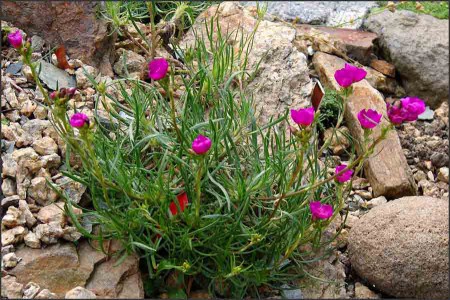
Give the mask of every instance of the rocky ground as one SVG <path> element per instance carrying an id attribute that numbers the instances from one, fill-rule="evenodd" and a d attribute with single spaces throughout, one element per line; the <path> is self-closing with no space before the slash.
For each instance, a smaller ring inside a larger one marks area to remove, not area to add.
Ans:
<path id="1" fill-rule="evenodd" d="M 425 99 L 431 108 L 417 122 L 399 126 L 366 167 L 364 178 L 358 178 L 346 203 L 345 226 L 340 219 L 330 226 L 326 238 L 341 229 L 340 237 L 332 243 L 335 248 L 329 258 L 313 264 L 308 271 L 313 275 L 335 283 L 326 283 L 304 280 L 286 286 L 299 288 L 283 295 L 288 298 L 379 298 L 384 296 L 439 298 L 448 293 L 448 280 L 442 276 L 448 272 L 448 106 L 443 100 L 448 98 L 448 65 L 448 20 L 438 20 L 408 12 L 386 12 L 363 20 L 372 4 L 359 8 L 362 19 L 354 28 L 365 27 L 374 33 L 309 25 L 292 26 L 268 16 L 255 37 L 255 49 L 249 63 L 255 64 L 266 52 L 270 53 L 261 63 L 259 73 L 250 85 L 260 105 L 260 122 L 285 108 L 307 105 L 316 79 L 329 89 L 336 88 L 331 74 L 347 60 L 364 64 L 369 77 L 356 87 L 349 111 L 359 110 L 359 105 L 384 109 L 385 103 L 412 93 Z M 56 193 L 48 187 L 47 180 L 52 182 L 74 202 L 82 206 L 87 203 L 86 188 L 62 174 L 66 166 L 64 143 L 52 128 L 47 111 L 42 105 L 42 96 L 35 86 L 29 70 L 20 63 L 16 50 L 3 46 L 1 63 L 2 151 L 2 297 L 13 298 L 126 298 L 142 298 L 144 294 L 138 258 L 130 255 L 119 267 L 114 267 L 117 256 L 107 256 L 94 250 L 97 245 L 90 245 L 72 225 L 61 209 L 63 204 Z M 118 77 L 140 77 L 146 66 L 143 53 L 127 40 L 116 40 L 112 64 L 76 59 L 77 52 L 68 58 L 74 70 L 63 71 L 56 67 L 56 59 L 49 54 L 48 36 L 30 35 L 35 59 L 45 58 L 40 78 L 49 90 L 59 87 L 77 87 L 78 91 L 70 104 L 92 115 L 96 93 L 83 71 L 85 70 L 98 80 L 109 82 Z M 229 3 L 220 10 L 223 24 L 241 24 L 250 31 L 254 23 L 254 8 L 243 9 L 234 3 Z M 334 25 L 349 17 L 338 13 L 347 9 L 340 7 L 325 12 L 320 16 L 303 16 L 313 21 L 305 23 Z M 337 164 L 348 159 L 343 153 L 351 144 L 343 139 L 334 143 L 329 150 Z M 356 130 L 354 114 L 345 117 L 345 130 L 358 139 L 362 134 Z M 283 12 L 280 5 L 273 13 L 291 22 L 293 12 Z M 110 254 L 118 253 L 120 246 L 114 240 L 106 245 Z M 199 17 L 196 24 L 211 16 L 210 10 Z M 406 32 L 411 45 L 401 47 Z M 188 44 L 191 36 L 189 31 L 182 44 Z M 440 72 L 442 78 L 435 78 L 434 72 Z M 398 30 L 383 30 L 385 25 Z M 86 229 L 93 230 L 87 219 Z M 429 29 L 434 31 L 433 37 L 429 37 Z M 161 57 L 168 54 L 161 49 Z M 198 298 L 206 297 L 199 291 Z M 134 27 L 128 30 L 135 35 Z M 68 158 L 71 165 L 77 162 Z M 143 32 L 149 29 L 142 25 Z"/>

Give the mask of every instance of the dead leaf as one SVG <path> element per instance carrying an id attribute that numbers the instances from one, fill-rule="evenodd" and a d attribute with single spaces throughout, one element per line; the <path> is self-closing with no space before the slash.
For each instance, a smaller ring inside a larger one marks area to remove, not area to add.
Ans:
<path id="1" fill-rule="evenodd" d="M 55 54 L 57 58 L 58 63 L 57 67 L 64 70 L 67 69 L 74 69 L 67 61 L 65 47 L 62 45 L 61 45 L 56 49 Z"/>

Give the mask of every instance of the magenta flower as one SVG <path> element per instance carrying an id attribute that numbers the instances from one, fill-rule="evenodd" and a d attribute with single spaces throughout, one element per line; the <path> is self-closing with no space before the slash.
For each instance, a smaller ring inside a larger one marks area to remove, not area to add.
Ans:
<path id="1" fill-rule="evenodd" d="M 349 169 L 348 169 L 341 174 L 336 176 L 336 180 L 341 183 L 343 183 L 347 181 L 351 178 L 353 174 L 353 170 Z M 337 174 L 346 168 L 347 168 L 347 165 L 343 164 L 338 166 L 335 169 L 335 173 Z"/>
<path id="2" fill-rule="evenodd" d="M 334 75 L 335 78 L 339 85 L 345 88 L 350 86 L 353 83 L 358 82 L 365 78 L 367 74 L 367 72 L 363 69 L 346 63 L 344 68 L 336 71 Z"/>
<path id="3" fill-rule="evenodd" d="M 295 123 L 300 125 L 303 126 L 308 126 L 313 122 L 315 113 L 313 107 L 308 107 L 310 108 L 299 109 L 297 110 L 291 109 L 291 117 Z"/>
<path id="4" fill-rule="evenodd" d="M 370 109 L 366 110 L 364 109 L 359 112 L 357 116 L 360 123 L 363 128 L 369 129 L 373 128 L 378 124 L 380 123 L 382 115 L 377 113 L 377 111 Z"/>
<path id="5" fill-rule="evenodd" d="M 163 58 L 156 58 L 158 59 L 153 59 L 148 66 L 149 70 L 148 77 L 154 80 L 159 80 L 165 77 L 168 71 L 168 62 Z"/>
<path id="6" fill-rule="evenodd" d="M 22 46 L 23 42 L 23 38 L 21 33 L 20 30 L 18 30 L 13 33 L 8 34 L 8 40 L 11 45 L 15 48 L 19 48 Z"/>
<path id="7" fill-rule="evenodd" d="M 391 105 L 387 102 L 387 113 L 391 123 L 396 124 L 400 124 L 405 121 L 416 121 L 419 115 L 423 113 L 426 109 L 424 101 L 418 98 L 414 97 L 408 97 L 400 99 L 397 104 Z"/>
<path id="8" fill-rule="evenodd" d="M 76 113 L 71 117 L 69 122 L 71 126 L 77 128 L 81 128 L 86 124 L 90 125 L 89 124 L 89 120 L 88 116 L 82 113 Z"/>
<path id="9" fill-rule="evenodd" d="M 314 202 L 310 202 L 310 208 L 313 220 L 320 219 L 326 219 L 330 218 L 333 214 L 333 208 L 331 205 L 327 204 L 323 204 L 322 205 L 320 201 L 316 201 Z"/>
<path id="10" fill-rule="evenodd" d="M 388 103 L 386 103 L 387 111 L 388 118 L 390 119 L 391 123 L 396 124 L 401 124 L 404 120 L 404 114 L 400 107 L 395 105 L 391 105 Z"/>
<path id="11" fill-rule="evenodd" d="M 426 109 L 424 101 L 418 98 L 414 97 L 408 97 L 400 99 L 402 108 L 403 116 L 405 121 L 416 121 L 419 115 L 423 113 Z"/>
<path id="12" fill-rule="evenodd" d="M 197 154 L 203 154 L 207 152 L 211 147 L 212 142 L 211 141 L 209 138 L 202 135 L 198 135 L 194 140 L 192 144 L 192 150 Z"/>

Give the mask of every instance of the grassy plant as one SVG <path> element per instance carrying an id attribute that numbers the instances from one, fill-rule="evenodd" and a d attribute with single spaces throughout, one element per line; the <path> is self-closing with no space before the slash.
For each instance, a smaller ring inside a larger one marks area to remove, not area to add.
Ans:
<path id="1" fill-rule="evenodd" d="M 421 13 L 431 15 L 439 19 L 449 19 L 449 10 L 448 1 L 419 1 L 421 2 L 413 1 L 396 1 L 396 10 L 407 10 L 412 11 L 416 13 Z M 378 1 L 378 4 L 383 7 L 387 5 L 388 1 Z"/>
<path id="2" fill-rule="evenodd" d="M 343 100 L 341 94 L 333 90 L 329 89 L 325 89 L 325 94 L 322 100 L 321 105 L 321 112 L 318 124 L 319 130 L 322 131 L 326 130 L 328 128 L 336 126 L 337 121 L 339 116 L 343 110 L 343 105 L 342 107 Z"/>
<path id="3" fill-rule="evenodd" d="M 130 19 L 137 20 L 135 21 L 141 20 L 148 19 L 148 12 L 145 3 L 137 1 L 105 1 L 99 9 L 99 15 L 111 24 L 113 28 L 113 32 L 117 31 L 117 32 L 121 33 L 121 27 L 131 24 Z"/>
<path id="4" fill-rule="evenodd" d="M 208 7 L 214 3 L 214 1 L 210 1 L 206 2 L 202 1 L 166 1 L 164 2 L 156 2 L 156 14 L 162 19 L 166 21 L 180 19 L 183 24 L 183 28 L 190 28 L 194 22 L 197 16 Z"/>
<path id="5" fill-rule="evenodd" d="M 147 293 L 154 296 L 163 291 L 183 298 L 192 286 L 207 287 L 212 295 L 241 298 L 247 296 L 260 297 L 258 287 L 264 284 L 277 288 L 287 281 L 303 276 L 302 267 L 310 261 L 309 256 L 324 246 L 321 237 L 323 231 L 343 208 L 345 195 L 350 187 L 336 181 L 334 176 L 328 176 L 328 159 L 321 160 L 327 141 L 320 149 L 318 126 L 321 113 L 317 111 L 315 120 L 310 127 L 300 127 L 292 133 L 285 131 L 288 113 L 265 124 L 259 124 L 255 118 L 254 104 L 244 88 L 254 72 L 247 64 L 253 43 L 254 32 L 248 35 L 241 31 L 222 33 L 217 17 L 205 22 L 206 34 L 196 33 L 194 45 L 186 49 L 172 45 L 183 58 L 184 65 L 182 69 L 172 62 L 167 76 L 158 82 L 128 81 L 129 93 L 122 81 L 115 82 L 121 97 L 109 93 L 106 84 L 93 82 L 98 94 L 94 116 L 95 122 L 76 130 L 69 125 L 67 96 L 46 97 L 55 128 L 67 145 L 67 158 L 72 151 L 81 158 L 82 168 L 75 170 L 69 165 L 65 175 L 87 186 L 93 207 L 84 208 L 82 217 L 74 215 L 74 205 L 65 194 L 59 194 L 66 202 L 66 211 L 77 228 L 87 237 L 98 240 L 116 238 L 124 244 L 123 258 L 134 251 L 145 261 L 148 271 Z M 312 219 L 309 203 L 318 200 L 334 207 L 333 216 L 325 219 Z M 360 169 L 364 161 L 389 130 L 384 128 L 382 136 L 376 140 L 367 139 L 367 152 L 358 157 L 352 155 L 348 168 Z M 212 147 L 205 156 L 192 153 L 191 143 L 199 133 L 212 139 Z M 88 216 L 100 229 L 95 235 L 85 230 L 80 222 Z M 176 198 L 187 193 L 189 204 L 183 212 Z M 168 287 L 163 284 L 168 277 L 175 277 L 181 286 Z M 98 112 L 100 103 L 107 108 L 108 120 L 101 120 Z M 23 50 L 24 62 L 34 67 L 29 59 L 31 52 Z M 171 203 L 176 203 L 178 214 L 169 213 Z M 312 245 L 310 252 L 299 251 L 301 245 Z M 342 121 L 343 110 L 339 110 L 337 128 Z M 255 31 L 264 15 L 261 9 Z M 345 88 L 344 102 L 351 90 Z M 233 46 L 235 39 L 239 41 L 237 49 Z M 182 90 L 181 96 L 176 98 L 177 90 Z M 39 78 L 34 76 L 40 88 Z"/>
<path id="6" fill-rule="evenodd" d="M 168 22 L 178 20 L 180 28 L 187 30 L 194 22 L 196 17 L 204 10 L 214 2 L 212 1 L 205 2 L 199 1 L 120 1 L 106 1 L 99 10 L 99 15 L 113 26 L 113 31 L 117 31 L 120 33 L 124 26 L 132 24 L 132 21 L 139 21 L 145 23 L 150 23 L 153 17 L 156 23 L 162 20 Z"/>

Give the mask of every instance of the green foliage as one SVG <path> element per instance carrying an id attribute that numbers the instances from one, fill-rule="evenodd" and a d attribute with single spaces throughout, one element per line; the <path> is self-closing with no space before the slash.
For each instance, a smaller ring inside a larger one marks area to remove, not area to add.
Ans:
<path id="1" fill-rule="evenodd" d="M 173 19 L 177 19 L 181 13 L 181 19 L 184 25 L 183 28 L 189 28 L 194 22 L 197 16 L 203 11 L 211 5 L 214 4 L 214 1 L 165 1 L 161 2 L 155 2 L 156 12 L 157 16 L 166 21 Z"/>
<path id="2" fill-rule="evenodd" d="M 100 16 L 112 24 L 115 31 L 121 32 L 121 27 L 127 25 L 131 24 L 132 20 L 146 23 L 150 23 L 150 13 L 149 8 L 154 10 L 153 16 L 154 16 L 156 22 L 163 20 L 167 22 L 172 20 L 179 19 L 180 21 L 179 27 L 186 31 L 194 22 L 196 17 L 204 10 L 214 2 L 212 1 L 147 1 L 105 1 L 99 12 Z"/>
<path id="3" fill-rule="evenodd" d="M 398 2 L 397 0 L 396 5 L 396 9 L 401 10 L 407 10 L 412 11 L 416 13 L 421 13 L 431 15 L 439 19 L 449 19 L 449 8 L 448 1 L 420 1 L 420 4 L 423 5 L 423 10 L 418 10 L 416 7 L 416 1 L 404 1 Z M 383 7 L 387 5 L 388 1 L 378 1 L 379 5 Z"/>
<path id="4" fill-rule="evenodd" d="M 320 131 L 324 131 L 328 128 L 336 126 L 337 121 L 339 116 L 343 110 L 343 104 L 344 102 L 342 96 L 337 92 L 333 90 L 329 89 L 325 89 L 325 94 L 322 100 L 320 109 L 321 113 L 319 119 L 318 126 Z"/>
<path id="5" fill-rule="evenodd" d="M 148 19 L 148 11 L 145 2 L 137 1 L 104 1 L 99 9 L 99 15 L 113 26 L 114 30 L 112 31 L 118 31 L 120 34 L 120 27 L 130 24 L 130 20 L 132 19 L 136 21 Z"/>
<path id="6" fill-rule="evenodd" d="M 8 119 L 4 118 L 1 120 L 1 124 L 3 125 L 7 125 L 7 127 L 10 123 L 10 121 Z"/>

